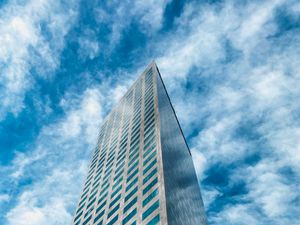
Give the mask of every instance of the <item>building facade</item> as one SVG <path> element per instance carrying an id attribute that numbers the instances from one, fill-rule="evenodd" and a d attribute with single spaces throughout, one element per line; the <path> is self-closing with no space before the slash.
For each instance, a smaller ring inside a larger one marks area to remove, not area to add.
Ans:
<path id="1" fill-rule="evenodd" d="M 93 155 L 80 200 L 77 207 L 72 224 L 77 225 L 100 225 L 127 224 L 131 225 L 138 224 L 153 225 L 157 224 L 170 225 L 198 225 L 207 224 L 200 191 L 190 152 L 182 132 L 175 113 L 158 70 L 155 63 L 152 63 L 132 86 L 104 121 L 100 131 L 97 146 Z"/>

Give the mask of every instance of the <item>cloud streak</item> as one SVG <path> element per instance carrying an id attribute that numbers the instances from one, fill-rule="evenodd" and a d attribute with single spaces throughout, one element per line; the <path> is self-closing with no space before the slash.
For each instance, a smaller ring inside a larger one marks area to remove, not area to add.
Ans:
<path id="1" fill-rule="evenodd" d="M 87 160 L 94 146 L 98 132 L 98 127 L 102 120 L 102 95 L 99 90 L 95 89 L 87 89 L 82 96 L 73 97 L 72 100 L 64 99 L 61 103 L 66 110 L 65 116 L 55 123 L 49 125 L 44 127 L 29 153 L 17 155 L 12 165 L 1 169 L 4 173 L 8 173 L 10 177 L 5 181 L 17 186 L 21 183 L 30 180 L 29 184 L 22 187 L 19 191 L 15 205 L 6 216 L 7 224 L 63 224 L 71 222 L 71 216 L 69 209 L 74 209 L 74 203 L 78 199 L 76 195 L 80 190 L 87 167 Z"/>
<path id="2" fill-rule="evenodd" d="M 2 100 L 2 105 L 0 113 L 0 120 L 4 119 L 7 113 L 13 113 L 16 117 L 20 111 L 25 108 L 23 100 L 26 92 L 34 86 L 35 76 L 47 78 L 58 68 L 60 52 L 64 46 L 64 38 L 73 22 L 76 17 L 75 9 L 77 5 L 70 1 L 65 7 L 62 2 L 50 2 L 45 0 L 39 1 L 27 1 L 22 4 L 17 1 L 12 1 L 5 5 L 1 8 L 0 25 L 0 73 L 1 71 L 0 82 L 1 88 L 0 97 Z"/>

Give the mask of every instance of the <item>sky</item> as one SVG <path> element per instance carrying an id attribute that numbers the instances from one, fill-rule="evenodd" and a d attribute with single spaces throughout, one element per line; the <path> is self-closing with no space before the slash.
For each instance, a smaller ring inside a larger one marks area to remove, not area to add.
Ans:
<path id="1" fill-rule="evenodd" d="M 155 60 L 160 71 L 190 148 L 198 177 L 209 224 L 236 225 L 252 224 L 295 225 L 300 224 L 300 64 L 300 2 L 296 0 L 249 1 L 217 0 L 180 1 L 162 0 L 137 1 L 61 0 L 0 0 L 0 225 L 59 225 L 70 224 L 82 187 L 101 122 L 151 60 Z"/>

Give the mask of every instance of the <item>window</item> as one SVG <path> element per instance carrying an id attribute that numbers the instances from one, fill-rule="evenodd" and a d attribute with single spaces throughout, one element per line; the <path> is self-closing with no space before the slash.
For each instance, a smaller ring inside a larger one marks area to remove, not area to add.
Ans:
<path id="1" fill-rule="evenodd" d="M 152 94 L 153 94 L 153 85 L 151 84 L 147 84 L 147 86 L 145 90 L 145 97 L 147 97 Z"/>
<path id="2" fill-rule="evenodd" d="M 123 140 L 126 139 L 127 139 L 127 137 L 129 126 L 129 122 L 125 122 L 127 123 L 123 126 L 122 131 L 121 142 L 120 140 L 121 144 Z"/>
<path id="3" fill-rule="evenodd" d="M 145 106 L 144 114 L 144 118 L 148 117 L 150 113 L 151 114 L 154 110 L 154 102 L 152 102 L 149 106 L 148 104 L 146 108 Z"/>
<path id="4" fill-rule="evenodd" d="M 104 214 L 105 210 L 104 210 L 102 211 L 100 212 L 102 213 L 98 213 L 100 214 L 96 216 L 94 220 L 94 223 L 98 221 Z M 103 222 L 99 223 L 102 224 L 102 223 Z"/>
<path id="5" fill-rule="evenodd" d="M 140 135 L 137 135 L 133 141 L 132 139 L 130 146 L 131 144 L 131 146 L 135 144 L 136 141 L 139 141 Z"/>
<path id="6" fill-rule="evenodd" d="M 122 143 L 120 145 L 120 149 L 126 148 L 128 135 L 126 136 L 126 140 Z"/>
<path id="7" fill-rule="evenodd" d="M 130 201 L 124 208 L 123 213 L 126 213 L 135 203 L 136 205 L 137 199 L 137 197 L 136 197 Z"/>
<path id="8" fill-rule="evenodd" d="M 87 209 L 95 202 L 96 198 L 96 197 L 87 205 Z"/>
<path id="9" fill-rule="evenodd" d="M 150 106 L 151 108 L 153 104 L 154 106 L 154 102 L 153 101 L 149 101 L 148 103 L 147 101 L 147 105 L 146 103 L 144 107 L 145 109 L 146 112 L 148 108 L 149 110 Z"/>
<path id="10" fill-rule="evenodd" d="M 87 181 L 85 183 L 87 184 L 92 178 L 93 173 L 91 173 L 88 177 Z"/>
<path id="11" fill-rule="evenodd" d="M 146 96 L 145 100 L 145 104 L 146 106 L 149 102 L 153 101 L 153 97 L 152 92 L 151 94 Z"/>
<path id="12" fill-rule="evenodd" d="M 100 177 L 98 173 L 97 178 L 95 176 L 96 180 L 94 180 L 94 183 L 92 187 L 96 186 L 97 182 L 101 179 L 101 175 Z M 98 182 L 98 184 L 99 184 L 99 183 Z"/>
<path id="13" fill-rule="evenodd" d="M 120 200 L 121 196 L 121 194 L 120 194 L 112 201 L 111 202 L 109 206 L 110 209 L 116 202 Z"/>
<path id="14" fill-rule="evenodd" d="M 81 199 L 84 199 L 82 198 L 87 197 L 85 196 L 88 192 L 88 190 L 87 190 L 82 194 Z"/>
<path id="15" fill-rule="evenodd" d="M 119 203 L 118 205 L 113 208 L 108 214 L 108 219 L 110 217 L 119 209 L 120 205 Z"/>
<path id="16" fill-rule="evenodd" d="M 148 143 L 148 141 L 152 138 L 155 133 L 155 130 L 151 130 L 153 131 L 144 139 L 144 143 Z"/>
<path id="17" fill-rule="evenodd" d="M 135 121 L 139 116 L 140 118 L 141 107 L 139 107 L 134 110 L 134 114 L 132 120 L 133 121 Z"/>
<path id="18" fill-rule="evenodd" d="M 129 119 L 127 119 L 123 121 L 123 132 L 124 134 L 127 130 L 126 129 L 128 128 L 129 124 Z M 127 116 L 127 118 L 128 118 L 128 117 Z"/>
<path id="19" fill-rule="evenodd" d="M 122 169 L 119 173 L 115 175 L 114 180 L 116 180 L 121 176 L 124 171 L 124 169 Z"/>
<path id="20" fill-rule="evenodd" d="M 91 182 L 89 182 L 84 189 L 84 192 L 88 187 L 89 189 L 89 184 L 90 186 Z"/>
<path id="21" fill-rule="evenodd" d="M 105 171 L 104 179 L 106 179 L 104 180 L 108 179 L 108 177 L 112 174 L 110 172 L 112 171 L 112 167 L 111 167 L 109 168 Z"/>
<path id="22" fill-rule="evenodd" d="M 118 153 L 118 157 L 117 160 L 118 162 L 123 155 L 124 157 L 124 153 L 126 152 L 126 149 L 124 149 Z"/>
<path id="23" fill-rule="evenodd" d="M 152 152 L 152 150 L 156 147 L 156 143 L 155 143 L 144 153 L 143 158 L 146 158 L 147 155 Z M 145 146 L 146 147 L 149 145 Z"/>
<path id="24" fill-rule="evenodd" d="M 146 137 L 148 133 L 152 131 L 155 127 L 155 123 L 154 123 L 149 127 L 147 127 L 147 131 L 145 128 L 144 133 L 144 137 Z"/>
<path id="25" fill-rule="evenodd" d="M 135 215 L 136 215 L 137 209 L 136 211 L 136 207 L 130 214 L 127 214 L 129 215 L 125 217 L 122 223 L 122 225 L 124 225 L 129 221 L 130 221 L 131 218 Z"/>
<path id="26" fill-rule="evenodd" d="M 139 145 L 139 141 L 137 142 L 136 142 L 134 146 L 131 147 L 130 152 L 134 150 L 135 150 L 136 146 L 138 149 Z"/>
<path id="27" fill-rule="evenodd" d="M 103 201 L 106 197 L 108 193 L 108 192 L 107 190 L 105 194 L 103 194 L 103 196 L 98 200 L 98 204 Z"/>
<path id="28" fill-rule="evenodd" d="M 152 157 L 153 159 L 156 155 L 156 151 L 154 151 L 148 158 L 144 160 L 143 166 L 145 166 L 148 162 L 152 160 Z"/>
<path id="29" fill-rule="evenodd" d="M 128 165 L 131 165 L 138 157 L 139 155 L 137 151 L 137 154 L 129 161 Z"/>
<path id="30" fill-rule="evenodd" d="M 86 200 L 87 196 L 85 196 L 81 201 L 79 204 L 80 205 Z"/>
<path id="31" fill-rule="evenodd" d="M 122 176 L 119 180 L 118 179 L 114 185 L 113 184 L 112 190 L 114 190 L 120 183 L 121 181 L 122 183 L 123 178 Z"/>
<path id="32" fill-rule="evenodd" d="M 134 134 L 132 131 L 131 140 L 133 140 L 138 134 L 139 136 L 140 129 L 137 129 Z M 133 141 L 131 141 L 131 143 L 135 142 Z M 131 145 L 132 145 L 133 144 L 131 144 Z"/>
<path id="33" fill-rule="evenodd" d="M 138 114 L 137 116 L 133 118 L 133 124 L 138 121 L 140 120 L 140 115 Z"/>
<path id="34" fill-rule="evenodd" d="M 138 151 L 140 149 L 136 148 L 133 152 L 130 153 L 129 158 L 130 159 L 132 159 Z"/>
<path id="35" fill-rule="evenodd" d="M 108 223 L 107 224 L 107 225 L 111 225 L 115 223 L 118 219 L 118 215 L 117 215 Z"/>
<path id="36" fill-rule="evenodd" d="M 151 213 L 152 215 L 152 212 L 156 210 L 159 206 L 159 202 L 158 200 L 154 203 L 143 213 L 142 218 L 144 221 Z"/>
<path id="37" fill-rule="evenodd" d="M 89 173 L 92 173 L 92 170 L 95 168 L 96 164 L 95 162 L 94 165 L 92 165 L 89 171 Z"/>
<path id="38" fill-rule="evenodd" d="M 83 213 L 83 211 L 81 211 L 76 217 L 74 221 L 76 221 L 79 217 L 80 219 L 80 217 Z"/>
<path id="39" fill-rule="evenodd" d="M 94 206 L 92 207 L 87 211 L 86 212 L 84 216 L 84 218 L 85 218 L 90 215 L 91 211 L 92 212 L 94 208 Z"/>
<path id="40" fill-rule="evenodd" d="M 122 189 L 122 185 L 121 185 L 112 193 L 111 198 L 112 198 Z"/>
<path id="41" fill-rule="evenodd" d="M 155 119 L 156 118 L 152 118 L 151 122 L 149 122 L 149 123 L 145 125 L 144 130 L 147 130 L 149 126 L 150 126 L 154 123 Z"/>
<path id="42" fill-rule="evenodd" d="M 117 173 L 121 170 L 119 169 L 123 169 L 122 168 L 125 164 L 125 162 L 122 162 L 121 165 L 119 165 L 115 172 L 116 173 Z M 116 180 L 115 178 L 114 180 Z"/>
<path id="43" fill-rule="evenodd" d="M 152 199 L 158 195 L 158 189 L 156 189 L 151 193 L 150 193 L 148 197 L 143 200 L 143 207 L 145 207 Z"/>
<path id="44" fill-rule="evenodd" d="M 129 200 L 136 192 L 137 194 L 138 187 L 135 187 L 129 194 L 125 196 L 125 202 Z"/>
<path id="45" fill-rule="evenodd" d="M 145 126 L 146 128 L 152 124 L 153 122 L 154 124 L 155 118 L 156 117 L 152 117 L 150 118 L 145 122 Z"/>
<path id="46" fill-rule="evenodd" d="M 98 168 L 100 168 L 102 166 L 105 159 L 105 154 L 103 157 L 99 162 Z"/>
<path id="47" fill-rule="evenodd" d="M 129 184 L 128 184 L 126 188 L 126 192 L 137 183 L 138 179 L 138 177 L 137 177 Z"/>
<path id="48" fill-rule="evenodd" d="M 90 200 L 96 195 L 97 191 L 97 190 L 92 194 L 90 195 L 89 200 Z"/>
<path id="49" fill-rule="evenodd" d="M 132 133 L 136 133 L 134 132 L 138 131 L 136 130 L 140 128 L 140 123 L 136 124 L 138 125 L 133 125 L 132 129 Z"/>
<path id="50" fill-rule="evenodd" d="M 114 160 L 114 156 L 113 158 L 114 155 L 111 155 L 109 159 L 108 157 L 107 164 L 107 165 L 109 164 Z M 108 167 L 109 166 L 107 166 L 107 167 Z"/>
<path id="51" fill-rule="evenodd" d="M 143 195 L 144 195 L 158 182 L 158 178 L 156 177 L 153 181 L 148 184 L 143 190 Z"/>
<path id="52" fill-rule="evenodd" d="M 153 97 L 153 86 L 151 85 L 152 86 L 148 86 L 145 91 L 145 99 L 147 100 L 151 97 Z"/>
<path id="53" fill-rule="evenodd" d="M 160 219 L 160 215 L 159 214 L 157 215 L 146 224 L 149 225 L 157 225 L 155 224 L 159 223 Z"/>
<path id="54" fill-rule="evenodd" d="M 124 160 L 126 156 L 125 154 L 123 155 L 122 156 L 120 159 L 119 158 L 117 164 Z"/>
<path id="55" fill-rule="evenodd" d="M 141 103 L 141 92 L 140 90 L 138 94 L 137 92 L 137 95 L 135 97 L 134 107 L 137 108 Z"/>
<path id="56" fill-rule="evenodd" d="M 157 168 L 156 168 L 153 170 L 144 178 L 143 183 L 144 184 L 148 182 L 146 181 L 149 181 L 157 172 Z"/>
<path id="57" fill-rule="evenodd" d="M 106 205 L 106 201 L 105 201 L 99 206 L 98 207 L 96 210 L 96 214 Z"/>
<path id="58" fill-rule="evenodd" d="M 144 103 L 144 107 L 145 109 L 150 107 L 149 106 L 149 105 L 153 105 L 154 103 L 153 97 L 153 93 L 152 90 L 150 94 L 150 92 L 148 93 L 146 93 Z"/>
<path id="59" fill-rule="evenodd" d="M 120 146 L 122 146 L 127 142 L 129 127 L 130 124 L 128 119 L 128 121 L 127 124 L 123 126 L 122 130 L 122 134 L 119 142 L 120 144 Z"/>
<path id="60" fill-rule="evenodd" d="M 156 135 L 155 135 L 149 140 L 146 141 L 148 142 L 144 142 L 144 149 L 148 149 L 146 148 L 149 147 L 150 144 L 152 144 L 156 137 Z"/>
<path id="61" fill-rule="evenodd" d="M 102 190 L 106 190 L 108 188 L 109 184 L 108 182 L 109 178 L 109 176 L 107 179 L 103 181 L 103 183 L 101 187 L 102 187 Z"/>
<path id="62" fill-rule="evenodd" d="M 92 215 L 91 215 L 81 224 L 83 225 L 87 224 L 90 220 L 92 217 Z"/>
<path id="63" fill-rule="evenodd" d="M 133 172 L 132 172 L 130 176 L 128 176 L 127 180 L 127 184 L 138 172 L 138 168 Z"/>
<path id="64" fill-rule="evenodd" d="M 137 160 L 128 170 L 128 174 L 136 167 L 138 166 L 139 160 Z"/>
<path id="65" fill-rule="evenodd" d="M 157 162 L 157 160 L 155 159 L 144 169 L 143 174 L 144 176 Z"/>

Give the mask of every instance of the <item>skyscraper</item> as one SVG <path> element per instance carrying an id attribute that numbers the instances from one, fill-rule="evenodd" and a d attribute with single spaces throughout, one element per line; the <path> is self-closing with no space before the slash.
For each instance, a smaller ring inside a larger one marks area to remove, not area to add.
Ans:
<path id="1" fill-rule="evenodd" d="M 158 70 L 155 63 L 151 63 L 107 117 L 104 121 L 99 134 L 97 146 L 93 155 L 80 200 L 78 204 L 72 224 L 76 225 L 127 224 L 131 225 L 138 224 L 153 225 L 157 224 L 180 225 L 199 225 L 206 224 L 206 220 L 201 196 L 190 152 Z"/>

